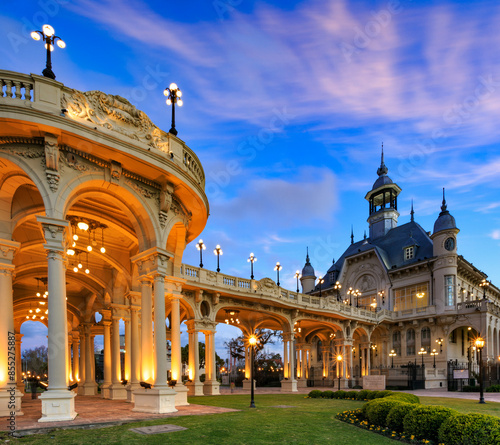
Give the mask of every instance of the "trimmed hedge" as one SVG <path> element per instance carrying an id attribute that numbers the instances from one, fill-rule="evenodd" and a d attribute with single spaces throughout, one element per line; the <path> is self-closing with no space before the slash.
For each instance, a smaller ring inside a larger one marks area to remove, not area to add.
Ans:
<path id="1" fill-rule="evenodd" d="M 366 397 L 367 400 L 371 400 L 375 399 L 375 398 L 379 391 L 377 391 L 369 390 Z"/>
<path id="2" fill-rule="evenodd" d="M 366 390 L 360 390 L 357 394 L 356 396 L 357 400 L 366 400 L 368 392 L 370 391 Z"/>
<path id="3" fill-rule="evenodd" d="M 439 442 L 448 445 L 495 445 L 500 443 L 500 420 L 493 416 L 474 413 L 469 414 L 461 414 L 453 415 L 443 422 L 439 430 Z"/>
<path id="4" fill-rule="evenodd" d="M 500 392 L 500 385 L 496 384 L 498 385 L 493 385 L 485 389 L 487 390 L 484 391 L 489 392 Z"/>
<path id="5" fill-rule="evenodd" d="M 333 398 L 333 393 L 334 395 L 333 391 L 329 390 L 325 390 L 327 391 L 323 391 L 321 395 L 322 398 L 326 398 L 330 399 Z"/>
<path id="6" fill-rule="evenodd" d="M 313 390 L 309 392 L 308 397 L 313 398 L 321 398 L 322 396 L 322 391 L 318 390 Z"/>
<path id="7" fill-rule="evenodd" d="M 401 401 L 414 404 L 419 404 L 420 402 L 419 398 L 415 395 L 407 393 L 401 393 L 397 392 L 399 393 L 393 393 L 388 396 L 388 397 L 392 398 L 396 398 Z"/>
<path id="8" fill-rule="evenodd" d="M 381 390 L 383 391 L 378 391 L 378 392 L 375 396 L 375 398 L 383 398 L 393 394 L 393 392 L 389 390 Z"/>
<path id="9" fill-rule="evenodd" d="M 392 408 L 389 412 L 386 419 L 386 425 L 391 431 L 395 431 L 398 433 L 404 433 L 404 428 L 403 423 L 405 416 L 411 412 L 415 409 L 417 405 L 412 403 L 402 402 L 400 404 Z"/>
<path id="10" fill-rule="evenodd" d="M 346 394 L 345 398 L 347 399 L 351 399 L 356 400 L 357 398 L 357 391 L 348 391 Z"/>
<path id="11" fill-rule="evenodd" d="M 453 415 L 457 414 L 457 412 L 451 409 L 440 406 L 423 406 L 421 405 L 416 407 L 405 417 L 403 422 L 404 432 L 408 435 L 413 435 L 418 439 L 424 439 L 431 440 L 434 442 L 438 442 L 438 431 L 443 422 Z"/>
<path id="12" fill-rule="evenodd" d="M 333 398 L 338 399 L 344 399 L 345 397 L 346 392 L 342 390 L 339 390 L 333 393 Z"/>
<path id="13" fill-rule="evenodd" d="M 367 404 L 368 406 L 366 410 L 365 415 L 368 419 L 371 425 L 380 426 L 385 427 L 386 421 L 387 416 L 392 409 L 400 406 L 403 402 L 396 399 L 392 399 L 392 401 L 390 397 L 382 399 L 377 399 L 372 401 Z"/>

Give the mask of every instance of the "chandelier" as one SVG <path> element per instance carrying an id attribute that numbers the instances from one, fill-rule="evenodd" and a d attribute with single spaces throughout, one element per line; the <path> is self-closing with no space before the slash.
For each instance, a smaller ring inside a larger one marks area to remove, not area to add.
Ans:
<path id="1" fill-rule="evenodd" d="M 71 248 L 67 250 L 67 255 L 72 257 L 70 267 L 72 268 L 73 272 L 78 273 L 80 270 L 84 270 L 85 273 L 85 274 L 89 274 L 90 272 L 88 261 L 88 256 L 89 252 L 81 249 Z M 86 261 L 86 265 L 85 269 L 83 269 L 83 265 L 82 256 L 85 256 Z"/>
<path id="2" fill-rule="evenodd" d="M 228 324 L 240 324 L 240 322 L 238 318 L 239 311 L 238 310 L 234 310 L 230 309 L 232 310 L 225 310 L 226 314 L 225 323 Z"/>
<path id="3" fill-rule="evenodd" d="M 35 278 L 37 281 L 37 289 L 36 296 L 38 301 L 34 306 L 30 304 L 30 308 L 29 308 L 25 317 L 28 320 L 36 320 L 37 318 L 43 321 L 46 318 L 48 318 L 47 300 L 49 293 L 47 289 L 47 284 L 48 280 L 47 277 L 41 277 L 39 278 Z M 40 287 L 40 283 L 43 283 L 45 289 L 43 295 Z"/>
<path id="4" fill-rule="evenodd" d="M 106 251 L 104 244 L 104 229 L 108 228 L 108 226 L 97 221 L 91 219 L 68 215 L 67 218 L 71 225 L 72 231 L 72 238 L 73 242 L 70 250 L 78 247 L 78 244 L 82 245 L 83 244 L 88 252 L 92 252 L 99 244 L 96 238 L 99 234 L 98 232 L 100 229 L 100 251 L 103 255 Z M 68 254 L 72 254 L 68 252 Z"/>

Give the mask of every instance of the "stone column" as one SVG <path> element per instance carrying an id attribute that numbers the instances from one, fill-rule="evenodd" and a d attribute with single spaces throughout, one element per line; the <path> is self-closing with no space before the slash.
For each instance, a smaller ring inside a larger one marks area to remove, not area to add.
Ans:
<path id="1" fill-rule="evenodd" d="M 160 274 L 156 274 L 154 278 L 154 348 L 155 352 L 154 356 L 155 362 L 155 377 L 154 384 L 155 388 L 168 388 L 167 381 L 167 360 L 166 356 L 167 352 L 165 315 L 165 289 L 164 276 Z"/>
<path id="2" fill-rule="evenodd" d="M 97 389 L 95 374 L 95 334 L 94 336 L 90 330 L 91 334 L 89 338 L 90 338 L 90 345 L 89 349 L 90 357 L 90 367 L 91 379 L 92 383 L 96 386 Z"/>
<path id="3" fill-rule="evenodd" d="M 128 317 L 124 320 L 125 326 L 125 344 L 124 377 L 125 380 L 130 381 L 131 377 L 131 321 Z"/>
<path id="4" fill-rule="evenodd" d="M 285 340 L 285 336 L 283 333 L 283 373 L 284 379 L 288 379 L 290 375 L 289 365 L 288 354 L 288 340 Z"/>
<path id="5" fill-rule="evenodd" d="M 67 335 L 67 345 L 68 351 L 66 363 L 66 374 L 68 377 L 68 383 L 72 383 L 74 380 L 72 364 L 72 335 L 70 334 L 71 335 Z"/>
<path id="6" fill-rule="evenodd" d="M 293 392 L 297 392 L 297 381 L 295 378 L 295 355 L 294 336 L 293 332 L 283 332 L 284 352 L 284 357 L 286 357 L 284 361 L 285 365 L 285 370 L 288 369 L 287 374 L 281 382 L 281 392 L 288 393 Z"/>
<path id="7" fill-rule="evenodd" d="M 198 334 L 199 332 L 196 328 L 195 320 L 189 320 L 186 324 L 188 328 L 189 342 L 189 380 L 187 384 L 189 396 L 199 396 L 203 395 L 203 384 L 199 378 L 200 373 L 199 370 L 199 349 Z"/>
<path id="8" fill-rule="evenodd" d="M 97 394 L 97 385 L 95 381 L 94 376 L 93 368 L 95 367 L 95 363 L 93 353 L 93 343 L 91 337 L 91 323 L 84 323 L 84 334 L 83 338 L 85 346 L 83 351 L 80 352 L 85 356 L 84 362 L 85 366 L 85 381 L 84 386 L 83 395 L 93 395 Z M 103 394 L 101 389 L 101 395 Z"/>
<path id="9" fill-rule="evenodd" d="M 112 383 L 112 363 L 111 340 L 111 320 L 103 318 L 109 316 L 109 311 L 103 311 L 103 317 L 102 321 L 104 333 L 103 338 L 104 355 L 103 358 L 103 382 L 101 386 L 101 394 L 103 398 L 111 398 L 110 387 Z M 90 346 L 89 351 L 90 353 Z"/>
<path id="10" fill-rule="evenodd" d="M 219 387 L 220 387 L 219 383 L 216 378 L 215 342 L 214 338 L 215 332 L 215 322 L 212 330 L 204 331 L 205 335 L 205 370 L 204 395 L 219 395 L 220 393 Z"/>
<path id="11" fill-rule="evenodd" d="M 73 360 L 73 369 L 72 367 L 73 380 L 76 382 L 80 382 L 79 361 L 79 348 L 80 338 L 78 333 L 73 331 L 72 338 Z"/>
<path id="12" fill-rule="evenodd" d="M 40 396 L 42 403 L 42 416 L 38 422 L 44 422 L 73 420 L 77 414 L 74 409 L 74 398 L 76 394 L 68 389 L 68 376 L 66 372 L 67 356 L 67 315 L 66 292 L 66 277 L 64 260 L 65 248 L 65 231 L 69 224 L 67 221 L 37 216 L 37 220 L 41 223 L 46 243 L 43 247 L 47 250 L 48 270 L 48 309 L 49 313 L 48 322 L 48 364 L 49 386 L 47 391 Z"/>
<path id="13" fill-rule="evenodd" d="M 22 393 L 17 388 L 17 380 L 16 375 L 21 373 L 21 369 L 17 367 L 16 362 L 17 355 L 16 346 L 16 335 L 14 329 L 13 293 L 12 286 L 14 267 L 12 263 L 15 254 L 20 246 L 17 242 L 1 239 L 0 246 L 2 250 L 2 255 L 0 259 L 0 367 L 0 416 L 10 416 L 10 412 L 14 411 L 18 415 L 22 415 L 21 406 L 21 401 Z M 11 396 L 14 397 L 15 406 L 13 409 L 9 406 L 11 401 Z"/>
<path id="14" fill-rule="evenodd" d="M 297 387 L 300 388 L 306 388 L 307 386 L 306 367 L 306 353 L 305 346 L 303 343 L 297 346 L 298 351 L 298 355 L 300 359 L 299 364 L 300 362 L 300 375 L 297 381 Z"/>
<path id="15" fill-rule="evenodd" d="M 22 372 L 22 368 L 21 347 L 23 334 L 15 333 L 16 351 L 15 349 L 16 357 L 15 361 L 16 363 L 16 382 L 17 382 L 16 386 L 19 392 L 25 393 L 25 386 L 23 380 Z"/>
<path id="16" fill-rule="evenodd" d="M 134 402 L 134 391 L 140 387 L 141 375 L 141 355 L 139 329 L 139 316 L 138 309 L 134 307 L 131 307 L 131 319 L 130 323 L 131 333 L 131 371 L 129 383 L 127 390 L 127 400 L 130 402 Z"/>
<path id="17" fill-rule="evenodd" d="M 153 381 L 154 370 L 153 359 L 153 342 L 152 319 L 152 282 L 146 278 L 141 281 L 141 350 L 142 360 L 141 375 L 142 381 L 152 383 Z"/>
<path id="18" fill-rule="evenodd" d="M 81 327 L 80 336 L 80 361 L 79 365 L 80 371 L 80 380 L 78 390 L 78 395 L 85 395 L 85 386 L 87 382 L 86 375 L 86 341 L 85 330 L 83 326 Z"/>
<path id="19" fill-rule="evenodd" d="M 119 324 L 121 317 L 115 314 L 112 318 L 111 331 L 111 378 L 112 382 L 110 388 L 109 395 L 112 400 L 120 400 L 127 399 L 126 387 L 122 383 L 121 374 L 122 376 L 121 367 L 121 350 L 120 343 Z"/>

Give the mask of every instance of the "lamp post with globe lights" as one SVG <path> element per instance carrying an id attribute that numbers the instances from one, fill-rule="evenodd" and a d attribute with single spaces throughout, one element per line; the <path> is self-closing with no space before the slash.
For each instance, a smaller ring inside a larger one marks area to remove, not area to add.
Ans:
<path id="1" fill-rule="evenodd" d="M 480 369 L 479 375 L 480 397 L 479 401 L 480 405 L 485 403 L 483 389 L 483 374 L 482 353 L 482 349 L 483 349 L 485 345 L 485 341 L 482 337 L 478 337 L 475 341 L 475 345 L 477 349 L 479 352 L 479 371 Z"/>
<path id="2" fill-rule="evenodd" d="M 202 255 L 202 251 L 205 250 L 206 250 L 206 248 L 205 244 L 204 244 L 202 239 L 201 238 L 197 244 L 196 243 L 196 247 L 200 252 L 200 268 L 203 268 Z"/>
<path id="3" fill-rule="evenodd" d="M 322 285 L 324 282 L 324 278 L 320 276 L 318 279 L 319 289 L 319 296 L 321 299 L 322 295 Z"/>
<path id="4" fill-rule="evenodd" d="M 334 284 L 334 288 L 336 291 L 337 297 L 337 301 L 340 302 L 341 302 L 340 290 L 342 287 L 342 286 L 339 281 L 336 281 L 335 286 Z"/>
<path id="5" fill-rule="evenodd" d="M 390 358 L 391 356 L 391 368 L 394 368 L 394 357 L 398 355 L 397 354 L 393 348 L 389 354 Z"/>
<path id="6" fill-rule="evenodd" d="M 175 127 L 175 105 L 182 106 L 184 101 L 181 99 L 182 93 L 181 91 L 175 83 L 171 83 L 169 87 L 164 90 L 164 94 L 167 98 L 166 101 L 167 105 L 172 105 L 172 123 L 171 128 L 168 132 L 176 136 L 178 133 Z"/>
<path id="7" fill-rule="evenodd" d="M 250 359 L 251 363 L 250 370 L 251 394 L 251 397 L 250 408 L 255 408 L 254 395 L 254 350 L 255 346 L 257 343 L 257 337 L 253 334 L 248 338 L 248 342 L 251 347 L 251 355 Z"/>
<path id="8" fill-rule="evenodd" d="M 220 255 L 224 254 L 223 253 L 221 248 L 218 244 L 214 250 L 214 253 L 217 257 L 217 272 L 220 272 L 220 266 L 219 261 Z"/>
<path id="9" fill-rule="evenodd" d="M 295 276 L 297 283 L 297 293 L 299 293 L 299 282 L 300 272 L 297 270 L 295 274 Z"/>
<path id="10" fill-rule="evenodd" d="M 343 357 L 341 354 L 338 354 L 336 358 L 338 363 L 338 389 L 340 390 L 341 372 L 341 368 Z"/>
<path id="11" fill-rule="evenodd" d="M 254 277 L 253 263 L 257 261 L 257 259 L 253 253 L 250 253 L 250 257 L 246 260 L 251 263 L 251 278 L 253 281 Z"/>
<path id="12" fill-rule="evenodd" d="M 424 366 L 424 355 L 428 354 L 427 353 L 427 349 L 426 351 L 425 348 L 421 347 L 419 353 L 418 351 L 419 356 L 420 354 L 422 358 L 422 369 Z"/>
<path id="13" fill-rule="evenodd" d="M 35 31 L 31 32 L 31 37 L 37 41 L 42 40 L 45 42 L 46 54 L 46 68 L 42 72 L 43 76 L 48 78 L 55 79 L 56 77 L 52 69 L 51 57 L 51 53 L 54 49 L 54 43 L 56 43 L 58 47 L 62 49 L 66 47 L 66 43 L 59 37 L 55 35 L 55 31 L 53 27 L 47 24 L 42 26 L 42 31 Z"/>
<path id="14" fill-rule="evenodd" d="M 279 273 L 281 269 L 282 271 L 282 267 L 279 262 L 277 262 L 275 267 L 274 268 L 275 271 L 277 271 L 277 286 L 280 286 Z"/>
<path id="15" fill-rule="evenodd" d="M 432 357 L 433 355 L 433 368 L 436 368 L 436 355 L 440 355 L 439 354 L 436 350 L 437 349 L 433 349 L 431 353 L 430 354 Z"/>

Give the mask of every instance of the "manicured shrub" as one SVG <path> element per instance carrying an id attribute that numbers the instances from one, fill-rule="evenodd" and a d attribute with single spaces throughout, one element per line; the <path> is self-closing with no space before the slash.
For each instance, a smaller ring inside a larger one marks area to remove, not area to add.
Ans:
<path id="1" fill-rule="evenodd" d="M 357 391 L 348 391 L 346 394 L 345 398 L 347 399 L 351 399 L 356 400 L 357 396 Z"/>
<path id="2" fill-rule="evenodd" d="M 366 396 L 367 400 L 373 400 L 375 398 L 379 391 L 368 391 L 367 398 Z"/>
<path id="3" fill-rule="evenodd" d="M 366 405 L 369 405 L 366 411 L 366 416 L 368 420 L 371 425 L 380 426 L 385 426 L 388 413 L 394 408 L 399 406 L 404 402 L 394 399 L 387 398 L 383 399 L 377 399 L 370 402 Z"/>
<path id="4" fill-rule="evenodd" d="M 392 394 L 393 394 L 393 392 L 388 390 L 384 390 L 382 391 L 378 391 L 378 392 L 375 397 L 376 398 L 383 398 L 388 396 Z"/>
<path id="5" fill-rule="evenodd" d="M 439 430 L 439 442 L 448 445 L 492 445 L 500 443 L 500 420 L 493 416 L 474 413 L 469 414 L 461 414 L 453 415 L 443 422 Z"/>
<path id="6" fill-rule="evenodd" d="M 367 390 L 362 390 L 358 391 L 356 396 L 357 400 L 366 400 L 368 392 L 370 392 Z"/>
<path id="7" fill-rule="evenodd" d="M 322 398 L 326 398 L 330 399 L 333 398 L 333 393 L 334 395 L 333 391 L 329 390 L 325 390 L 327 391 L 323 391 L 321 396 Z"/>
<path id="8" fill-rule="evenodd" d="M 346 392 L 342 390 L 339 390 L 333 393 L 333 398 L 338 399 L 344 399 L 345 397 Z"/>
<path id="9" fill-rule="evenodd" d="M 322 391 L 318 390 L 312 390 L 308 395 L 308 397 L 313 398 L 318 398 L 322 397 Z"/>
<path id="10" fill-rule="evenodd" d="M 393 393 L 387 397 L 393 398 L 397 398 L 398 400 L 403 401 L 409 403 L 419 404 L 420 402 L 419 398 L 415 395 L 407 393 L 402 393 L 396 392 L 398 393 Z"/>
<path id="11" fill-rule="evenodd" d="M 389 412 L 386 419 L 386 425 L 391 431 L 395 431 L 399 433 L 404 433 L 404 428 L 403 423 L 405 416 L 416 408 L 418 404 L 414 404 L 405 402 L 402 402 L 398 405 L 393 407 Z"/>
<path id="12" fill-rule="evenodd" d="M 485 391 L 488 392 L 500 392 L 500 385 L 496 384 L 498 385 L 493 385 L 488 387 Z"/>
<path id="13" fill-rule="evenodd" d="M 427 406 L 419 405 L 405 416 L 403 423 L 404 431 L 407 435 L 414 435 L 418 440 L 426 439 L 437 443 L 439 429 L 442 423 L 457 412 L 451 409 L 440 406 Z"/>
<path id="14" fill-rule="evenodd" d="M 480 387 L 478 386 L 469 386 L 467 385 L 462 387 L 462 392 L 480 392 Z"/>

